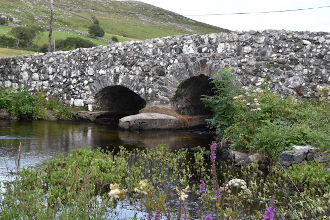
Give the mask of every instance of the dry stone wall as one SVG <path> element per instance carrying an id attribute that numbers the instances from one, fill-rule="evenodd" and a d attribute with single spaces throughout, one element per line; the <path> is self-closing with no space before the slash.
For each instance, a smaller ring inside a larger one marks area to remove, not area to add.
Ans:
<path id="1" fill-rule="evenodd" d="M 317 90 L 329 91 L 330 71 L 330 33 L 316 32 L 269 31 L 260 31 L 221 33 L 204 35 L 187 35 L 111 44 L 112 45 L 70 51 L 3 58 L 0 59 L 0 87 L 17 89 L 22 86 L 32 90 L 43 90 L 49 96 L 55 96 L 69 104 L 80 106 L 93 105 L 95 101 L 95 95 L 105 87 L 118 85 L 125 86 L 141 96 L 149 104 L 168 104 L 180 83 L 189 78 L 203 74 L 209 76 L 219 72 L 223 67 L 230 67 L 242 85 L 247 87 L 254 86 L 260 87 L 265 86 L 278 93 L 286 95 L 295 94 L 304 98 L 310 98 L 317 97 Z"/>

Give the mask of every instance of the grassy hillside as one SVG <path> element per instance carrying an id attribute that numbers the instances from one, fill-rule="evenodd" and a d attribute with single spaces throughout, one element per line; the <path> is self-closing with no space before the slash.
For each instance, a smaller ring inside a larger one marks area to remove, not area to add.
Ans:
<path id="1" fill-rule="evenodd" d="M 105 37 L 110 38 L 115 35 L 123 38 L 120 40 L 133 39 L 141 40 L 151 38 L 173 35 L 198 33 L 200 34 L 225 31 L 224 29 L 198 22 L 169 11 L 146 4 L 141 2 L 123 1 L 95 0 L 56 0 L 54 7 L 54 28 L 68 28 L 84 32 L 88 32 L 88 28 L 91 24 L 90 17 L 95 16 L 100 22 L 101 27 L 106 31 Z M 13 17 L 16 21 L 9 22 L 16 25 L 37 25 L 47 29 L 48 25 L 48 1 L 36 0 L 0 0 L 0 16 L 3 15 Z"/>

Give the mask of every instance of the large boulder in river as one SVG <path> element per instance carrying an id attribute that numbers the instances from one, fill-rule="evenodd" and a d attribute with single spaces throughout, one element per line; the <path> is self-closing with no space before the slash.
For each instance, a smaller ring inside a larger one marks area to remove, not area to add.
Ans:
<path id="1" fill-rule="evenodd" d="M 119 120 L 119 127 L 124 129 L 133 130 L 143 130 L 162 129 L 178 129 L 182 127 L 181 123 L 179 121 L 176 117 L 168 115 L 156 113 L 139 113 L 141 114 L 132 115 L 124 117 Z"/>
<path id="2" fill-rule="evenodd" d="M 295 163 L 300 163 L 304 161 L 309 161 L 313 160 L 314 156 L 314 152 L 318 149 L 317 148 L 310 146 L 293 146 L 293 149 L 289 151 L 286 151 L 282 152 L 278 159 L 279 163 L 284 167 L 288 167 Z"/>

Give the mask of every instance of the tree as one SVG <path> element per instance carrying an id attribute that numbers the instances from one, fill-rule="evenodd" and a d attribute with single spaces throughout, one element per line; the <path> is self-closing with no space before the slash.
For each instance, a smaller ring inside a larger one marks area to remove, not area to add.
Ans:
<path id="1" fill-rule="evenodd" d="M 94 23 L 90 26 L 89 27 L 89 34 L 93 36 L 102 37 L 103 37 L 105 33 L 103 29 L 101 28 L 99 24 L 99 20 L 94 16 L 92 16 L 92 23 Z"/>
<path id="2" fill-rule="evenodd" d="M 97 24 L 94 24 L 90 26 L 89 29 L 89 34 L 93 36 L 102 37 L 103 37 L 105 33 L 103 29 Z"/>
<path id="3" fill-rule="evenodd" d="M 33 28 L 20 26 L 18 27 L 14 27 L 10 32 L 12 35 L 16 37 L 17 41 L 17 47 L 26 47 L 32 45 L 32 42 L 34 38 L 36 35 L 36 30 Z"/>

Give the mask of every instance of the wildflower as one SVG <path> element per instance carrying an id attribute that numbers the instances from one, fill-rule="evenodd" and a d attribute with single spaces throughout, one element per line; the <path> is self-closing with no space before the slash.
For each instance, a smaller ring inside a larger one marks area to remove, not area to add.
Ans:
<path id="1" fill-rule="evenodd" d="M 213 160 L 213 162 L 216 158 L 216 150 L 217 146 L 216 143 L 213 143 L 211 146 L 211 160 Z"/>
<path id="2" fill-rule="evenodd" d="M 121 190 L 118 184 L 110 184 L 110 187 L 111 191 L 107 194 L 111 197 L 116 199 L 121 198 L 123 198 L 124 194 L 125 194 L 126 190 Z"/>
<path id="3" fill-rule="evenodd" d="M 218 201 L 220 197 L 220 191 L 221 193 L 220 188 L 219 188 L 215 191 L 214 196 L 215 200 Z"/>
<path id="4" fill-rule="evenodd" d="M 144 179 L 145 180 L 141 180 L 139 183 L 138 187 L 134 188 L 134 191 L 138 193 L 140 193 L 146 195 L 148 194 L 148 180 Z"/>
<path id="5" fill-rule="evenodd" d="M 230 187 L 243 188 L 241 187 L 245 188 L 246 186 L 246 182 L 244 180 L 240 179 L 233 179 L 228 182 L 228 186 Z"/>
<path id="6" fill-rule="evenodd" d="M 153 211 L 150 211 L 148 214 L 148 220 L 151 220 L 153 216 Z"/>
<path id="7" fill-rule="evenodd" d="M 179 200 L 183 202 L 183 200 L 184 202 L 186 198 L 188 198 L 187 192 L 189 188 L 189 186 L 185 187 L 187 188 L 181 190 L 181 192 L 177 187 L 176 190 L 179 197 Z"/>
<path id="8" fill-rule="evenodd" d="M 213 217 L 211 216 L 205 216 L 205 219 L 203 220 L 213 220 Z"/>
<path id="9" fill-rule="evenodd" d="M 201 182 L 200 187 L 200 193 L 203 194 L 205 193 L 206 185 L 204 181 L 202 180 L 200 180 L 200 184 Z"/>
<path id="10" fill-rule="evenodd" d="M 253 193 L 247 188 L 246 183 L 244 180 L 240 179 L 233 179 L 229 181 L 226 187 L 227 188 L 239 190 L 241 190 L 245 193 L 249 195 L 250 195 Z M 228 190 L 229 194 L 231 191 L 232 190 Z"/>
<path id="11" fill-rule="evenodd" d="M 245 105 L 249 106 L 252 104 L 248 103 Z"/>
<path id="12" fill-rule="evenodd" d="M 262 109 L 260 108 L 255 109 L 258 111 L 259 111 Z"/>
<path id="13" fill-rule="evenodd" d="M 156 211 L 155 220 L 159 220 L 161 217 L 161 213 L 159 209 L 157 207 Z"/>
<path id="14" fill-rule="evenodd" d="M 263 220 L 272 220 L 274 219 L 275 211 L 276 211 L 274 207 L 271 205 L 266 209 L 264 216 L 263 215 Z"/>

